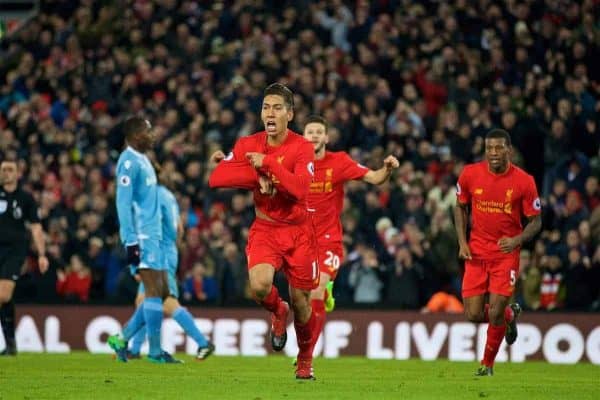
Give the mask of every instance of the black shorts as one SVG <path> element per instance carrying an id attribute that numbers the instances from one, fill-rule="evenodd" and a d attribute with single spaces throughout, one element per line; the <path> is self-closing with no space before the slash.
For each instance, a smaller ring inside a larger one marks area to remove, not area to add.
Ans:
<path id="1" fill-rule="evenodd" d="M 16 282 L 20 278 L 22 267 L 27 255 L 27 251 L 19 246 L 12 246 L 0 245 L 0 280 L 11 280 Z"/>

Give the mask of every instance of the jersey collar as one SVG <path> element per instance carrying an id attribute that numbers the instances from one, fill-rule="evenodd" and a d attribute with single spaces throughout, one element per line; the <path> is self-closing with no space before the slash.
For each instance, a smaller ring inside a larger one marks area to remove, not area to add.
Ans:
<path id="1" fill-rule="evenodd" d="M 506 175 L 511 171 L 513 166 L 512 162 L 509 161 L 507 169 L 504 172 L 497 174 L 491 171 L 489 167 L 489 163 L 486 161 L 485 160 L 486 170 L 490 175 L 491 175 L 495 177 L 500 177 Z"/>
<path id="2" fill-rule="evenodd" d="M 139 152 L 139 151 L 136 150 L 132 147 L 128 145 L 127 148 L 127 150 L 131 151 L 133 153 L 138 156 L 143 157 L 144 155 L 144 154 Z"/>

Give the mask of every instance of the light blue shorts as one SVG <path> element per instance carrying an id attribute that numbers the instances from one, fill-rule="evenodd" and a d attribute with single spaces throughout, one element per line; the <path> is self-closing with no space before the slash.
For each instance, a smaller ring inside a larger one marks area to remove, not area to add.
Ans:
<path id="1" fill-rule="evenodd" d="M 169 251 L 163 251 L 162 256 L 163 254 L 164 260 L 163 265 L 166 265 L 168 286 L 170 296 L 171 296 L 177 299 L 179 298 L 179 289 L 176 276 L 178 257 L 177 252 Z M 145 289 L 143 283 L 140 283 L 138 289 L 138 294 L 145 294 Z"/>
<path id="2" fill-rule="evenodd" d="M 161 251 L 159 239 L 144 239 L 139 241 L 141 256 L 141 261 L 137 268 L 139 270 L 143 269 L 162 270 L 166 270 L 167 266 L 165 265 L 164 258 Z"/>

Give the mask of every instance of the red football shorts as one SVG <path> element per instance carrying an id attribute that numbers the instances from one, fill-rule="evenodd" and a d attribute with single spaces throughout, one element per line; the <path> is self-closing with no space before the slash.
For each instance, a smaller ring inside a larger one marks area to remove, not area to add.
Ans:
<path id="1" fill-rule="evenodd" d="M 462 292 L 463 298 L 482 295 L 488 292 L 508 297 L 512 296 L 519 270 L 519 257 L 504 257 L 496 259 L 474 259 L 465 261 L 465 271 L 463 279 Z"/>
<path id="2" fill-rule="evenodd" d="M 265 263 L 274 266 L 276 270 L 282 269 L 289 283 L 292 287 L 304 290 L 311 290 L 319 286 L 319 278 L 315 236 L 311 218 L 301 225 L 284 225 L 267 221 L 257 218 L 250 228 L 246 250 L 248 270 L 256 265 Z"/>
<path id="3" fill-rule="evenodd" d="M 319 267 L 320 272 L 328 274 L 331 278 L 331 280 L 335 280 L 340 266 L 342 264 L 344 257 L 344 250 L 341 242 L 326 242 L 317 244 Z"/>

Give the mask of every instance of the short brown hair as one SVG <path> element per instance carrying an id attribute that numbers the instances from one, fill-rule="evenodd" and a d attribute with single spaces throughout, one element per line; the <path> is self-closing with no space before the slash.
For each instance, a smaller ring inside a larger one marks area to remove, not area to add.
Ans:
<path id="1" fill-rule="evenodd" d="M 285 105 L 288 110 L 293 110 L 293 94 L 291 90 L 283 84 L 277 83 L 273 83 L 265 88 L 264 92 L 263 97 L 270 95 L 277 95 L 282 97 Z"/>
<path id="2" fill-rule="evenodd" d="M 1 154 L 0 152 L 0 156 L 2 156 L 0 159 L 0 164 L 5 162 L 9 163 L 13 163 L 18 164 L 18 158 L 15 153 L 15 152 L 12 151 Z"/>
<path id="3" fill-rule="evenodd" d="M 322 124 L 325 128 L 325 133 L 329 132 L 328 131 L 328 124 L 326 120 L 322 116 L 316 115 L 310 115 L 307 119 L 305 125 L 305 126 L 311 123 L 317 123 Z"/>

